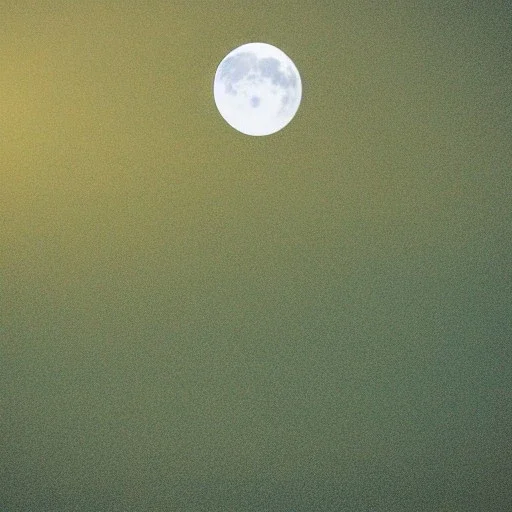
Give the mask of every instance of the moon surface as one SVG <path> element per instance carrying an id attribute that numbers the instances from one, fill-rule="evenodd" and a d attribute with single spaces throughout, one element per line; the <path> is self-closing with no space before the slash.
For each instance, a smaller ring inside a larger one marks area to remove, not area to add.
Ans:
<path id="1" fill-rule="evenodd" d="M 293 119 L 300 105 L 302 94 L 301 77 L 294 63 L 283 51 L 270 44 L 255 42 L 242 45 L 230 52 L 220 63 L 216 71 L 213 87 L 215 103 L 220 113 L 227 123 L 242 133 L 253 136 L 269 135 L 282 129 Z"/>

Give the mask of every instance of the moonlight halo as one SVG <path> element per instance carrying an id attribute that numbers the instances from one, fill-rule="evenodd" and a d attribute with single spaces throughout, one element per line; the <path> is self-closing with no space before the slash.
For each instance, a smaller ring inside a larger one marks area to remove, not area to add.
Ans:
<path id="1" fill-rule="evenodd" d="M 293 119 L 299 107 L 302 94 L 302 85 L 300 75 L 293 61 L 281 50 L 269 44 L 256 42 L 245 44 L 234 49 L 221 61 L 216 71 L 213 87 L 215 103 L 220 113 L 227 123 L 242 133 L 253 136 L 269 135 L 282 129 Z"/>

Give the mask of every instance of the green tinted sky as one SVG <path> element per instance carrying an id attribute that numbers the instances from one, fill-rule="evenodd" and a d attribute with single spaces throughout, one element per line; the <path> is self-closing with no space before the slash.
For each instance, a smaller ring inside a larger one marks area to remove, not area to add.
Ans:
<path id="1" fill-rule="evenodd" d="M 0 226 L 2 319 L 0 366 L 0 510 L 5 511 L 371 511 L 502 511 L 510 504 L 511 332 L 512 150 L 512 12 L 507 2 L 293 2 L 222 1 L 168 2 L 5 2 L 0 21 Z M 303 78 L 303 102 L 296 117 L 285 129 L 270 137 L 247 137 L 231 129 L 218 114 L 212 96 L 212 80 L 218 63 L 234 47 L 255 40 L 277 45 L 294 60 Z"/>

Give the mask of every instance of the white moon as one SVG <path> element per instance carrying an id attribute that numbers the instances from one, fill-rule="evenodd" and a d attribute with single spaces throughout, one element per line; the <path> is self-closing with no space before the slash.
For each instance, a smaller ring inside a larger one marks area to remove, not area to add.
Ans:
<path id="1" fill-rule="evenodd" d="M 284 128 L 292 119 L 298 110 L 302 94 L 302 85 L 300 75 L 292 60 L 281 50 L 271 45 L 257 42 L 245 44 L 231 51 L 220 63 L 216 72 L 213 86 L 215 103 L 220 113 L 227 123 L 237 130 L 247 135 L 260 136 L 272 134 Z"/>

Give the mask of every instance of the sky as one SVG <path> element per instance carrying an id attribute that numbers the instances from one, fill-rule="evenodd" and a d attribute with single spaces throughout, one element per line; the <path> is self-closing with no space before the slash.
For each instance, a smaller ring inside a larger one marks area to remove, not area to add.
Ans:
<path id="1" fill-rule="evenodd" d="M 508 2 L 234 1 L 6 1 L 0 22 L 0 268 L 0 511 L 340 512 L 460 511 L 508 511 L 511 499 L 512 333 L 511 241 L 512 237 L 512 10 Z M 237 132 L 222 119 L 213 101 L 213 78 L 218 64 L 235 46 L 257 41 L 275 45 L 293 59 L 303 79 L 302 105 L 290 125 L 268 137 L 250 137 Z"/>

